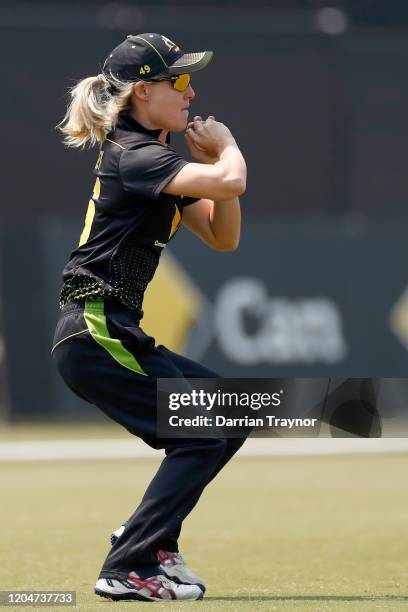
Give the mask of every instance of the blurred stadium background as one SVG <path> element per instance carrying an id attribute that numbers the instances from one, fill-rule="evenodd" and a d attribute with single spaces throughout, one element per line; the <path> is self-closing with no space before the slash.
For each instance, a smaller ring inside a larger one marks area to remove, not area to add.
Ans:
<path id="1" fill-rule="evenodd" d="M 214 49 L 216 58 L 210 68 L 194 78 L 194 114 L 213 114 L 230 126 L 249 162 L 248 191 L 242 199 L 243 229 L 240 250 L 231 254 L 212 253 L 182 229 L 173 243 L 149 292 L 144 327 L 160 341 L 231 377 L 405 377 L 408 370 L 407 165 L 408 121 L 408 3 L 404 0 L 313 0 L 99 1 L 95 0 L 0 2 L 3 129 L 0 247 L 0 446 L 1 506 L 0 588 L 53 588 L 78 589 L 80 610 L 97 610 L 91 586 L 107 548 L 106 536 L 132 511 L 158 464 L 129 434 L 105 423 L 99 412 L 67 392 L 49 359 L 63 266 L 80 235 L 91 189 L 96 151 L 65 151 L 55 127 L 64 114 L 68 87 L 81 78 L 98 73 L 105 56 L 128 33 L 160 31 L 189 49 Z M 321 440 L 307 446 L 308 441 L 254 440 L 210 488 L 183 530 L 183 549 L 195 569 L 210 579 L 208 610 L 403 610 L 407 607 L 406 474 L 406 445 L 388 440 Z M 22 463 L 10 459 L 45 458 L 66 460 Z M 173 143 L 187 155 L 182 137 L 176 136 Z M 121 448 L 123 461 L 108 462 Z M 300 457 L 265 457 L 272 452 Z"/>

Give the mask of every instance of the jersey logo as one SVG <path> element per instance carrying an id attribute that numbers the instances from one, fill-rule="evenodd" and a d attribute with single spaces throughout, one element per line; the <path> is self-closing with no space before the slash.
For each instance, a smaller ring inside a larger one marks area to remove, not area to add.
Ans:
<path id="1" fill-rule="evenodd" d="M 161 36 L 162 39 L 165 44 L 169 49 L 170 51 L 174 51 L 176 52 L 180 51 L 179 47 L 173 42 L 168 38 L 164 36 Z"/>

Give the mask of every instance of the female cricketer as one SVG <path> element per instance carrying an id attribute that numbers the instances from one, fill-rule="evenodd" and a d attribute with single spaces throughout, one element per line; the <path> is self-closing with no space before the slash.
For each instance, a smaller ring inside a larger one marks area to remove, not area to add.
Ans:
<path id="1" fill-rule="evenodd" d="M 96 594 L 113 600 L 128 599 L 147 601 L 194 600 L 202 598 L 205 590 L 204 581 L 191 572 L 177 549 L 182 522 L 196 504 L 204 488 L 242 445 L 243 439 L 166 439 L 158 437 L 156 431 L 156 378 L 194 378 L 217 377 L 216 373 L 159 345 L 141 329 L 143 295 L 156 270 L 162 251 L 182 223 L 212 249 L 229 252 L 238 246 L 240 231 L 240 195 L 245 191 L 246 181 L 245 161 L 229 129 L 211 116 L 188 121 L 189 107 L 195 96 L 191 83 L 191 74 L 206 67 L 212 58 L 211 51 L 187 53 L 165 36 L 147 33 L 129 36 L 110 53 L 99 75 L 81 80 L 71 91 L 72 98 L 60 127 L 68 147 L 100 146 L 94 173 L 96 179 L 79 245 L 72 253 L 64 270 L 60 304 L 62 312 L 55 333 L 53 356 L 61 376 L 74 393 L 98 407 L 107 415 L 155 449 L 164 448 L 166 456 L 136 510 L 112 538 L 113 545 L 102 567 L 95 589 Z M 184 132 L 193 163 L 186 161 L 169 146 L 169 132 Z"/>

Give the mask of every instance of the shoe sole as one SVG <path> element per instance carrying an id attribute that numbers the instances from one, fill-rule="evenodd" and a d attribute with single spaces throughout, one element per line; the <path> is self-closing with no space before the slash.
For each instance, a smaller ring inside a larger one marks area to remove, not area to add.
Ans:
<path id="1" fill-rule="evenodd" d="M 137 593 L 131 593 L 115 594 L 106 592 L 99 589 L 95 589 L 95 594 L 99 596 L 112 601 L 127 600 L 132 600 L 148 602 L 154 602 L 158 601 L 160 602 L 187 601 L 195 601 L 202 600 L 204 596 L 204 593 L 201 593 L 196 599 L 174 600 L 173 599 L 169 600 L 160 598 L 149 598 L 145 596 L 141 595 Z"/>

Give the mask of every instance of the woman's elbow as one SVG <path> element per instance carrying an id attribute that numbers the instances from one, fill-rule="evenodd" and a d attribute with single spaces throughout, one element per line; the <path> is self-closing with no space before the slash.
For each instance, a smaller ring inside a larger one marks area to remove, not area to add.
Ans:
<path id="1" fill-rule="evenodd" d="M 239 245 L 239 239 L 235 239 L 237 240 L 232 240 L 221 242 L 217 242 L 211 245 L 213 249 L 214 250 L 220 252 L 231 252 L 236 251 Z"/>
<path id="2" fill-rule="evenodd" d="M 226 180 L 224 185 L 225 195 L 226 198 L 230 198 L 237 197 L 243 195 L 246 189 L 246 180 L 241 177 L 232 177 L 227 179 Z"/>
<path id="3" fill-rule="evenodd" d="M 240 196 L 244 194 L 246 190 L 246 179 L 244 178 L 239 178 L 236 183 L 236 196 Z"/>

